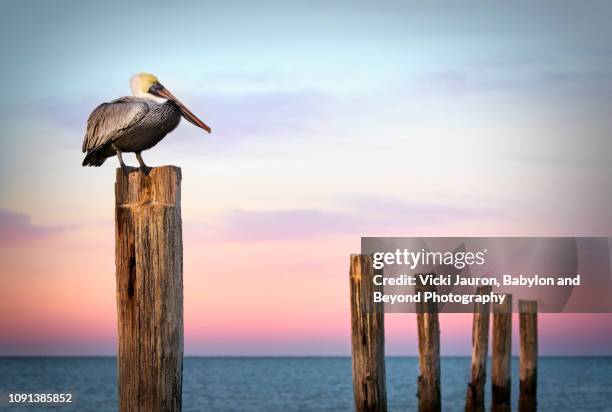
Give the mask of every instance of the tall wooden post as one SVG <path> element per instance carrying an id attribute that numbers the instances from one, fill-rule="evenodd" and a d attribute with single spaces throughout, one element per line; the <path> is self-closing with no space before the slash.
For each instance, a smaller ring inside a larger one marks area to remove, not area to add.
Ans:
<path id="1" fill-rule="evenodd" d="M 387 406 L 385 376 L 384 341 L 384 308 L 382 303 L 373 303 L 373 292 L 382 290 L 382 286 L 374 285 L 373 281 L 374 273 L 372 257 L 368 255 L 351 255 L 350 262 L 350 288 L 351 310 L 352 344 L 352 365 L 355 408 L 356 412 L 387 412 Z"/>
<path id="2" fill-rule="evenodd" d="M 132 167 L 126 176 L 121 169 L 117 169 L 115 190 L 116 200 L 116 293 L 118 316 L 118 387 L 120 411 L 180 411 L 182 403 L 183 327 L 183 267 L 180 193 L 181 169 L 172 165 L 152 169 L 148 176 Z"/>
<path id="3" fill-rule="evenodd" d="M 493 338 L 492 393 L 492 411 L 497 412 L 505 412 L 511 410 L 511 389 L 510 372 L 511 350 L 512 312 L 512 296 L 508 294 L 502 304 L 494 304 L 493 312 Z"/>
<path id="4" fill-rule="evenodd" d="M 538 354 L 537 323 L 537 301 L 519 300 L 520 354 L 519 368 L 520 384 L 519 411 L 528 412 L 537 410 L 537 358 Z"/>
<path id="5" fill-rule="evenodd" d="M 422 298 L 420 303 L 416 303 L 418 331 L 419 367 L 420 374 L 418 378 L 418 389 L 419 411 L 424 412 L 438 412 L 441 410 L 440 365 L 440 333 L 438 315 L 438 307 L 437 303 L 431 302 L 424 302 Z M 425 292 L 436 292 L 436 286 L 432 285 L 424 285 L 418 282 L 414 289 L 424 298 Z"/>
<path id="6" fill-rule="evenodd" d="M 472 338 L 471 382 L 468 383 L 465 412 L 484 412 L 485 408 L 485 398 L 484 394 L 486 378 L 486 368 L 488 352 L 489 331 L 490 303 L 475 303 L 474 308 Z M 476 294 L 487 295 L 491 293 L 491 286 L 482 286 L 477 288 Z"/>

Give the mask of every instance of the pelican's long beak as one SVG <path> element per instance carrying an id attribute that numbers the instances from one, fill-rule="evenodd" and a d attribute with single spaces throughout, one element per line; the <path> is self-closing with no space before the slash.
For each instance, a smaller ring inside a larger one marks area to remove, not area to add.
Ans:
<path id="1" fill-rule="evenodd" d="M 167 89 L 159 83 L 155 83 L 149 88 L 149 93 L 159 97 L 174 101 L 179 107 L 184 118 L 193 124 L 203 129 L 209 133 L 211 133 L 211 128 L 207 125 L 194 114 L 179 100 Z"/>

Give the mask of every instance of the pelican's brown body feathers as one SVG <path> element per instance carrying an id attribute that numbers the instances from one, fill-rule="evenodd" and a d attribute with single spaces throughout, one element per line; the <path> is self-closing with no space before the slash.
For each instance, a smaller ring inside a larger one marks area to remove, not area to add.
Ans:
<path id="1" fill-rule="evenodd" d="M 87 124 L 87 128 L 82 148 L 87 154 L 83 162 L 83 166 L 101 166 L 107 158 L 117 155 L 117 151 L 139 153 L 154 146 L 168 134 L 177 127 L 181 118 L 181 111 L 178 105 L 172 100 L 160 103 L 150 99 L 129 96 L 99 105 L 90 115 Z"/>

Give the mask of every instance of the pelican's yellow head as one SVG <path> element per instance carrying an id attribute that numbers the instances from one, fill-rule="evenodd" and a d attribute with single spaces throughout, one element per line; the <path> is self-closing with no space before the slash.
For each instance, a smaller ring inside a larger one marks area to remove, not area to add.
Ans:
<path id="1" fill-rule="evenodd" d="M 130 79 L 130 83 L 131 91 L 133 96 L 142 97 L 149 97 L 151 96 L 149 92 L 150 88 L 155 84 L 159 82 L 158 78 L 152 74 L 148 73 L 140 73 L 133 75 Z"/>

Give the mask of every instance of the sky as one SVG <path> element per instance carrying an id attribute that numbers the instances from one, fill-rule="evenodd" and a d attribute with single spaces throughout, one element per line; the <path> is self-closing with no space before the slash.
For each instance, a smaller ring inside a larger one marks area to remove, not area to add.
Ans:
<path id="1" fill-rule="evenodd" d="M 578 2 L 375 2 L 128 2 L 28 1 L 0 3 L 1 96 L 0 103 L 0 315 L 0 355 L 107 355 L 116 353 L 113 186 L 117 159 L 111 158 L 100 168 L 82 168 L 81 146 L 88 114 L 100 103 L 129 94 L 128 78 L 139 71 L 151 72 L 214 130 L 210 136 L 186 122 L 143 157 L 149 165 L 175 164 L 182 168 L 184 254 L 185 354 L 190 355 L 350 355 L 350 325 L 348 277 L 349 254 L 359 252 L 360 236 L 610 236 L 612 232 L 612 154 L 610 138 L 612 127 L 612 5 L 606 1 Z M 549 314 L 540 316 L 540 353 L 544 355 L 612 354 L 612 314 Z M 416 355 L 415 315 L 388 314 L 387 319 L 387 354 Z M 470 354 L 471 315 L 442 315 L 442 354 Z M 132 155 L 125 155 L 127 164 L 137 165 Z"/>

